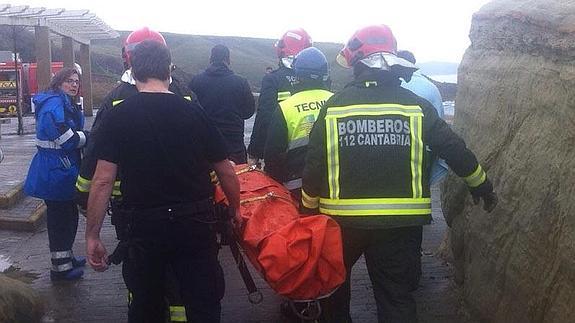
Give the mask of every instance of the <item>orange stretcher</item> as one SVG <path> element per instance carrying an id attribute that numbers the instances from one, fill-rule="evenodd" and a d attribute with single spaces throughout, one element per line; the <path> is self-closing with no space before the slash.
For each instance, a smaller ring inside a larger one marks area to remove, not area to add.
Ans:
<path id="1" fill-rule="evenodd" d="M 288 190 L 258 169 L 244 165 L 237 165 L 235 168 L 240 182 L 242 223 L 234 228 L 238 241 L 246 256 L 275 292 L 294 301 L 309 301 L 328 296 L 344 282 L 347 273 L 343 262 L 341 235 L 339 226 L 333 219 L 324 215 L 303 215 L 298 212 L 298 202 L 294 200 Z M 228 203 L 219 185 L 216 190 L 216 203 Z"/>

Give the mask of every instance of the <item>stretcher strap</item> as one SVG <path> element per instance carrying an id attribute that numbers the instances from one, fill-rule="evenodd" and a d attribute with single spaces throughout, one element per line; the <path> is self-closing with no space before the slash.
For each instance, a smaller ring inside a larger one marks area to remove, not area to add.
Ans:
<path id="1" fill-rule="evenodd" d="M 254 281 L 242 255 L 239 249 L 237 242 L 235 240 L 230 242 L 229 246 L 234 259 L 240 272 L 243 281 L 249 294 L 248 299 L 252 304 L 259 304 L 263 300 L 263 296 L 256 286 Z"/>
<path id="2" fill-rule="evenodd" d="M 281 199 L 285 200 L 295 205 L 294 201 L 291 199 L 278 195 L 273 192 L 269 192 L 264 195 L 253 197 L 246 199 L 240 200 L 240 205 L 242 205 L 248 203 L 272 199 L 274 198 Z"/>

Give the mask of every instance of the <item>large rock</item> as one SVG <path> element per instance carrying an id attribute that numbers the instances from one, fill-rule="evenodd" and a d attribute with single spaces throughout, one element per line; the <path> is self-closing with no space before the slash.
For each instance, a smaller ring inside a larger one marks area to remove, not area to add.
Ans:
<path id="1" fill-rule="evenodd" d="M 445 184 L 444 211 L 451 228 L 450 235 L 459 280 L 464 283 L 464 297 L 469 309 L 481 319 L 492 322 L 575 322 L 575 0 L 498 0 L 485 5 L 473 18 L 470 36 L 472 43 L 460 64 L 454 126 L 475 153 L 493 181 L 500 198 L 500 205 L 490 214 L 472 205 L 468 193 L 461 180 L 450 178 Z"/>
<path id="2" fill-rule="evenodd" d="M 36 322 L 40 322 L 43 312 L 43 304 L 37 293 L 25 284 L 19 281 L 7 277 L 0 273 L 0 322 L 7 323 Z"/>

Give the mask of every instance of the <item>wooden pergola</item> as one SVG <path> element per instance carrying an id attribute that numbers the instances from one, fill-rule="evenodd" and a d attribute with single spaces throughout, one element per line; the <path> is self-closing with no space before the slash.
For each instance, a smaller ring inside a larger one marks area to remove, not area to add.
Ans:
<path id="1" fill-rule="evenodd" d="M 62 37 L 62 46 L 64 66 L 73 67 L 75 62 L 74 42 L 80 43 L 80 48 L 78 62 L 82 69 L 82 92 L 84 99 L 84 115 L 93 116 L 90 47 L 91 40 L 118 38 L 119 34 L 94 14 L 86 10 L 47 9 L 42 7 L 18 6 L 13 6 L 9 4 L 0 4 L 0 25 L 21 26 L 34 27 L 37 67 L 37 78 L 39 88 L 44 88 L 48 86 L 51 78 L 51 48 L 50 35 L 55 34 Z"/>

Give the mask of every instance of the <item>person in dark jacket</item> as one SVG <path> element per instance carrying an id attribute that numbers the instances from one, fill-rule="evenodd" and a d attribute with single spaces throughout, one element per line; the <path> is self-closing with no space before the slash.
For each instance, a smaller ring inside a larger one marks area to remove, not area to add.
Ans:
<path id="1" fill-rule="evenodd" d="M 36 145 L 38 150 L 31 163 L 24 187 L 26 194 L 43 199 L 47 207 L 47 225 L 52 267 L 50 273 L 51 280 L 74 280 L 82 277 L 85 259 L 74 257 L 72 249 L 78 227 L 78 211 L 74 199 L 74 184 L 80 167 L 81 157 L 81 150 L 87 143 L 87 133 L 83 131 L 84 123 L 84 117 L 80 109 L 73 103 L 73 99 L 78 94 L 79 84 L 79 72 L 72 68 L 63 68 L 52 78 L 49 89 L 36 95 L 33 100 L 37 108 L 36 115 Z"/>
<path id="2" fill-rule="evenodd" d="M 249 119 L 255 112 L 255 101 L 249 85 L 246 79 L 234 73 L 230 68 L 230 51 L 225 45 L 216 45 L 211 49 L 210 65 L 204 72 L 194 77 L 188 86 L 197 96 L 200 103 L 210 118 L 223 135 L 226 143 L 230 159 L 237 164 L 243 164 L 247 162 L 246 150 L 244 142 L 244 120 Z"/>
<path id="3" fill-rule="evenodd" d="M 300 28 L 300 29 L 289 30 L 276 42 L 275 46 L 279 62 L 279 68 L 269 73 L 266 73 L 262 80 L 256 117 L 248 148 L 249 164 L 258 164 L 260 159 L 264 159 L 264 152 L 269 124 L 273 114 L 278 106 L 278 103 L 290 97 L 294 90 L 294 86 L 297 82 L 297 79 L 292 68 L 292 62 L 296 55 L 302 50 L 312 46 L 312 39 L 306 31 Z"/>
<path id="4" fill-rule="evenodd" d="M 413 64 L 396 56 L 396 40 L 388 26 L 375 24 L 358 30 L 342 50 L 337 60 L 344 67 L 353 68 L 354 80 L 341 91 L 333 95 L 322 108 L 310 136 L 302 186 L 302 204 L 304 212 L 328 214 L 339 223 L 342 231 L 343 253 L 347 274 L 346 282 L 326 300 L 322 307 L 323 322 L 351 322 L 350 309 L 350 273 L 355 262 L 364 254 L 377 306 L 378 322 L 417 322 L 416 305 L 411 293 L 415 262 L 411 260 L 419 253 L 419 246 L 411 241 L 421 234 L 422 226 L 431 222 L 430 173 L 432 157 L 426 146 L 445 159 L 451 169 L 465 181 L 476 204 L 483 200 L 485 211 L 490 212 L 496 207 L 498 199 L 491 182 L 475 156 L 441 118 L 430 103 L 401 86 L 400 77 L 408 81 L 415 68 Z"/>

